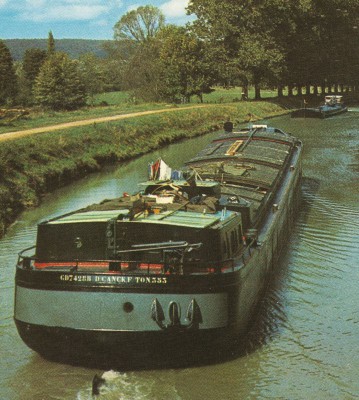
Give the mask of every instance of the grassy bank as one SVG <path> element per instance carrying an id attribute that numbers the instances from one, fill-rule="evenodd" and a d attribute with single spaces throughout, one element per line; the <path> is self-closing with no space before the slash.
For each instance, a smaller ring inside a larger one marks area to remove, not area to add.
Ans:
<path id="1" fill-rule="evenodd" d="M 271 102 L 241 102 L 232 104 L 214 105 L 194 110 L 175 110 L 169 113 L 138 117 L 131 119 L 108 123 L 96 124 L 49 133 L 44 133 L 2 143 L 0 150 L 0 234 L 4 232 L 6 227 L 13 222 L 18 214 L 25 209 L 39 204 L 42 196 L 54 189 L 94 171 L 98 171 L 104 164 L 124 161 L 181 139 L 201 135 L 219 128 L 227 117 L 239 121 L 245 121 L 250 113 L 259 118 L 283 113 L 283 108 Z"/>
<path id="2" fill-rule="evenodd" d="M 0 120 L 0 134 L 14 131 L 30 129 L 81 120 L 102 117 L 126 114 L 132 112 L 137 112 L 160 109 L 164 108 L 164 105 L 159 103 L 148 103 L 133 105 L 123 102 L 118 98 L 119 103 L 106 106 L 88 107 L 73 111 L 46 111 L 38 110 L 35 108 L 31 109 L 29 116 L 20 119 L 13 122 L 9 122 Z M 106 99 L 111 95 L 107 94 Z"/>
<path id="3" fill-rule="evenodd" d="M 61 111 L 45 111 L 34 108 L 30 109 L 28 115 L 14 121 L 9 121 L 5 119 L 0 119 L 0 134 L 14 131 L 30 129 L 86 119 L 126 114 L 132 112 L 137 112 L 160 109 L 167 107 L 171 107 L 174 105 L 159 103 L 135 103 L 129 100 L 129 94 L 126 92 L 107 92 L 95 96 L 94 102 L 94 106 L 85 107 L 78 110 L 65 112 Z M 226 89 L 218 87 L 211 93 L 205 94 L 203 98 L 205 104 L 224 104 L 238 102 L 241 97 L 241 88 L 237 87 Z M 175 105 L 176 107 L 185 108 L 198 104 L 199 100 L 194 97 L 192 103 Z M 273 91 L 262 91 L 263 98 L 276 98 L 276 93 Z M 248 98 L 253 99 L 254 95 L 253 90 L 250 90 Z"/>

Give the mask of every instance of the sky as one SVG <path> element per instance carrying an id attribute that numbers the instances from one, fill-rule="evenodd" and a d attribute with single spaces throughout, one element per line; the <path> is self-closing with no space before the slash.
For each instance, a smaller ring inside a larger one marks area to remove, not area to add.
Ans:
<path id="1" fill-rule="evenodd" d="M 165 16 L 167 23 L 183 25 L 192 18 L 187 16 L 185 8 L 190 0 L 0 0 L 0 39 L 21 39 L 48 38 L 48 32 L 52 32 L 55 39 L 113 39 L 113 27 L 120 18 L 129 11 L 145 5 L 153 5 L 159 8 Z"/>

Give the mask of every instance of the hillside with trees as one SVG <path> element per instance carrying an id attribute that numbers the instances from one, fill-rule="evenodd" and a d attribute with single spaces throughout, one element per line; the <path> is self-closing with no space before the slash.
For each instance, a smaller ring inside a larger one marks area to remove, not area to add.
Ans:
<path id="1" fill-rule="evenodd" d="M 70 39 L 56 39 L 56 46 L 57 50 L 66 53 L 72 58 L 77 59 L 84 54 L 91 53 L 101 58 L 106 57 L 106 52 L 104 49 L 104 45 L 110 41 L 103 40 Z M 22 61 L 27 50 L 33 49 L 46 50 L 48 39 L 6 39 L 2 40 L 9 49 L 14 61 Z"/>

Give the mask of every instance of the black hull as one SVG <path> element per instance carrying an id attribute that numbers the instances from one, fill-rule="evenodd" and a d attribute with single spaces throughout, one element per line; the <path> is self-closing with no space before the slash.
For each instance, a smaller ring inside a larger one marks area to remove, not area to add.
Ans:
<path id="1" fill-rule="evenodd" d="M 348 111 L 347 107 L 343 107 L 335 110 L 329 111 L 324 112 L 324 114 L 323 118 L 325 118 L 337 115 L 344 113 Z"/>
<path id="2" fill-rule="evenodd" d="M 148 368 L 175 367 L 214 362 L 231 357 L 246 346 L 244 335 L 236 335 L 227 329 L 214 329 L 206 331 L 170 332 L 124 332 L 86 331 L 33 325 L 15 320 L 20 336 L 27 346 L 45 358 L 53 361 L 96 368 L 116 368 L 120 369 L 137 368 Z"/>
<path id="3" fill-rule="evenodd" d="M 321 113 L 319 109 L 309 109 L 303 108 L 305 109 L 300 109 L 292 112 L 291 115 L 292 118 L 324 118 L 323 114 Z"/>
<path id="4" fill-rule="evenodd" d="M 331 110 L 322 110 L 319 108 L 305 108 L 293 111 L 291 114 L 292 119 L 293 118 L 316 118 L 323 119 L 344 113 L 348 111 L 347 107 L 342 107 L 338 108 L 334 108 Z"/>

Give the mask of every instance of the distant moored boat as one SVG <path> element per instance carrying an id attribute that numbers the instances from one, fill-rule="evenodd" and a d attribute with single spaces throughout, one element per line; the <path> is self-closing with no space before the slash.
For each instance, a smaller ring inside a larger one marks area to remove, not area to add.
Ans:
<path id="1" fill-rule="evenodd" d="M 294 111 L 291 113 L 291 117 L 314 118 L 324 118 L 340 114 L 349 110 L 343 101 L 343 96 L 333 95 L 325 96 L 325 104 L 320 106 L 316 108 L 309 108 L 305 107 Z"/>

